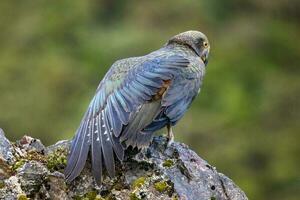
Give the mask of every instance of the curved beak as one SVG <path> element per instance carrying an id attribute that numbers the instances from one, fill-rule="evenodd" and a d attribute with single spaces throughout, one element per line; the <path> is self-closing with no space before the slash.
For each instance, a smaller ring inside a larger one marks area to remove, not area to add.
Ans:
<path id="1" fill-rule="evenodd" d="M 200 57 L 204 64 L 207 65 L 208 63 L 208 59 L 209 49 L 205 49 L 202 53 L 202 55 Z"/>

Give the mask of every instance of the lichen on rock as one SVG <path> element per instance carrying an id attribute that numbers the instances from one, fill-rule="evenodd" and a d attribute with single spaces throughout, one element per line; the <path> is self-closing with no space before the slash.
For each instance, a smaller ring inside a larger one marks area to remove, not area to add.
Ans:
<path id="1" fill-rule="evenodd" d="M 63 170 L 65 167 L 67 163 L 67 150 L 63 148 L 58 148 L 52 152 L 47 154 L 47 167 L 50 171 L 54 171 Z"/>
<path id="2" fill-rule="evenodd" d="M 165 181 L 158 181 L 160 182 L 156 182 L 154 185 L 155 189 L 160 192 L 164 192 L 164 191 L 168 190 L 169 186 L 167 182 Z"/>
<path id="3" fill-rule="evenodd" d="M 61 141 L 49 147 L 45 147 L 40 140 L 25 136 L 14 144 L 10 143 L 5 137 L 3 131 L 0 134 L 0 181 L 0 199 L 8 200 L 15 199 L 69 199 L 88 200 L 92 199 L 101 200 L 134 200 L 151 199 L 175 200 L 179 199 L 194 200 L 205 199 L 232 200 L 243 200 L 247 199 L 246 195 L 228 178 L 222 174 L 218 173 L 215 168 L 211 166 L 185 145 L 175 142 L 171 146 L 167 146 L 167 140 L 163 137 L 155 137 L 149 148 L 139 151 L 129 148 L 126 153 L 126 157 L 122 165 L 117 163 L 116 168 L 117 174 L 115 178 L 104 177 L 101 187 L 97 185 L 91 173 L 91 167 L 90 160 L 88 160 L 86 166 L 80 176 L 75 179 L 71 184 L 66 184 L 63 171 L 66 164 L 70 141 Z"/>

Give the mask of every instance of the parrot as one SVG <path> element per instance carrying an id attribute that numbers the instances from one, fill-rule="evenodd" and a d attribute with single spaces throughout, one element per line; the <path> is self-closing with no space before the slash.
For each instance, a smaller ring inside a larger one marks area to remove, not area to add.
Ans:
<path id="1" fill-rule="evenodd" d="M 140 149 L 148 147 L 155 132 L 166 127 L 167 131 L 168 145 L 171 145 L 174 140 L 173 128 L 184 115 L 197 95 L 200 91 L 208 62 L 208 58 L 210 50 L 210 44 L 206 36 L 201 32 L 192 30 L 180 33 L 170 38 L 164 46 L 144 56 L 126 58 L 114 62 L 100 83 L 87 109 L 72 141 L 68 155 L 66 167 L 64 171 L 65 177 L 68 183 L 72 182 L 75 178 L 79 176 L 84 167 L 90 154 L 91 160 L 91 170 L 96 183 L 100 185 L 103 180 L 103 176 L 105 172 L 111 177 L 115 177 L 116 171 L 115 166 L 118 159 L 121 163 L 124 159 L 125 150 L 130 147 Z"/>

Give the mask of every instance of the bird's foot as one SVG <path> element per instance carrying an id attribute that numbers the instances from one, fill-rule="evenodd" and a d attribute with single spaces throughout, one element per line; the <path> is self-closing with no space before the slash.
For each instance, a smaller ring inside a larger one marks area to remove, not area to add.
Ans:
<path id="1" fill-rule="evenodd" d="M 174 135 L 172 129 L 172 128 L 169 124 L 167 127 L 168 132 L 167 133 L 167 138 L 168 142 L 167 143 L 167 147 L 170 147 L 174 141 Z"/>
<path id="2" fill-rule="evenodd" d="M 171 146 L 174 142 L 174 137 L 172 138 L 168 138 L 167 147 L 167 148 L 171 147 Z"/>

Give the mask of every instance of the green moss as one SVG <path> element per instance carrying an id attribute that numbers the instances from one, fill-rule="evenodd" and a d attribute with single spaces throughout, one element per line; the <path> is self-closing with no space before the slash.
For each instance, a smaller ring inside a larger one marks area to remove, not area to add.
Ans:
<path id="1" fill-rule="evenodd" d="M 81 197 L 76 195 L 76 196 L 71 197 L 75 200 L 81 200 L 83 198 Z"/>
<path id="2" fill-rule="evenodd" d="M 97 194 L 97 192 L 95 191 L 91 191 L 87 193 L 86 193 L 85 197 L 89 200 L 94 200 L 96 198 Z"/>
<path id="3" fill-rule="evenodd" d="M 214 197 L 209 198 L 212 200 L 216 200 L 216 198 Z"/>
<path id="4" fill-rule="evenodd" d="M 0 189 L 5 187 L 5 184 L 3 180 L 0 180 Z"/>
<path id="5" fill-rule="evenodd" d="M 76 200 L 105 200 L 105 199 L 101 197 L 101 196 L 97 194 L 97 192 L 93 190 L 94 191 L 87 192 L 86 194 L 79 196 L 74 196 L 73 199 Z"/>
<path id="6" fill-rule="evenodd" d="M 100 196 L 101 195 L 96 195 L 95 199 L 93 200 L 106 200 Z"/>
<path id="7" fill-rule="evenodd" d="M 14 171 L 15 171 L 24 165 L 26 161 L 25 159 L 21 159 L 17 161 L 13 164 L 12 169 Z"/>
<path id="8" fill-rule="evenodd" d="M 35 151 L 29 151 L 27 154 L 27 155 L 26 159 L 29 160 L 35 160 L 39 162 L 44 163 L 46 162 L 46 157 L 43 155 Z"/>
<path id="9" fill-rule="evenodd" d="M 164 161 L 163 165 L 164 167 L 168 167 L 168 168 L 173 166 L 174 164 L 174 162 L 170 159 L 168 159 Z"/>
<path id="10" fill-rule="evenodd" d="M 130 196 L 130 200 L 140 200 L 139 196 L 138 198 L 137 195 L 135 193 L 131 193 Z"/>
<path id="11" fill-rule="evenodd" d="M 140 188 L 145 184 L 146 178 L 147 177 L 141 177 L 137 179 L 132 183 L 132 187 L 135 189 L 136 188 Z"/>
<path id="12" fill-rule="evenodd" d="M 10 169 L 13 171 L 15 171 L 21 167 L 27 162 L 33 160 L 37 161 L 41 163 L 46 163 L 46 157 L 43 155 L 35 151 L 32 150 L 27 152 L 26 156 L 22 157 L 18 157 L 17 161 L 12 165 Z"/>
<path id="13" fill-rule="evenodd" d="M 28 200 L 27 196 L 25 195 L 27 194 L 19 194 L 17 197 L 18 200 Z"/>
<path id="14" fill-rule="evenodd" d="M 47 168 L 51 171 L 59 170 L 64 168 L 65 167 L 67 163 L 66 150 L 64 149 L 57 149 L 52 153 L 47 156 Z"/>
<path id="15" fill-rule="evenodd" d="M 155 183 L 154 186 L 155 189 L 160 192 L 163 192 L 168 190 L 169 186 L 167 183 L 168 182 L 162 181 Z"/>

